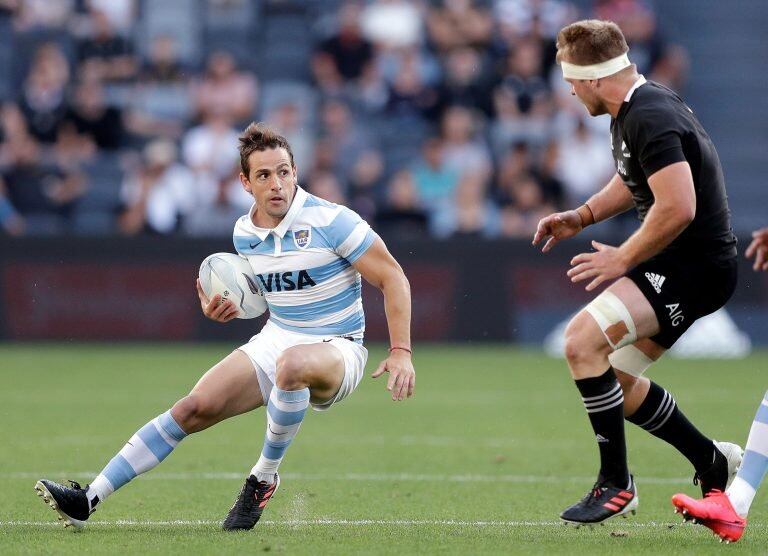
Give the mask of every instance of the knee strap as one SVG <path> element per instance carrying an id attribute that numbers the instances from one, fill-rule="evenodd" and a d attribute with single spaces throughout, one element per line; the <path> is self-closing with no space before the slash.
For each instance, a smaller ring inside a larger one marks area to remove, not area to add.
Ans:
<path id="1" fill-rule="evenodd" d="M 639 349 L 633 345 L 627 345 L 608 355 L 609 361 L 614 369 L 637 377 L 641 377 L 654 361 Z"/>
<path id="2" fill-rule="evenodd" d="M 637 340 L 636 328 L 631 315 L 629 311 L 620 299 L 614 294 L 608 291 L 604 291 L 586 306 L 586 310 L 596 321 L 611 347 L 616 350 L 633 343 Z"/>

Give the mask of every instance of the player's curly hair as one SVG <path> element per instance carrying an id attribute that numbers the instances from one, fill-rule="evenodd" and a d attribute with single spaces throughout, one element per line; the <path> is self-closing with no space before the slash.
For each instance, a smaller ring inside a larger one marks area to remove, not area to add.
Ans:
<path id="1" fill-rule="evenodd" d="M 578 21 L 566 26 L 557 35 L 557 62 L 565 61 L 579 65 L 588 65 L 603 62 L 621 55 L 629 50 L 626 40 L 621 30 L 615 22 L 591 19 Z"/>
<path id="2" fill-rule="evenodd" d="M 293 154 L 287 139 L 272 129 L 266 124 L 262 122 L 251 122 L 239 138 L 239 143 L 240 163 L 243 174 L 249 176 L 249 164 L 248 159 L 251 153 L 255 151 L 263 151 L 270 149 L 282 148 L 286 150 L 290 158 L 291 165 L 295 166 Z"/>

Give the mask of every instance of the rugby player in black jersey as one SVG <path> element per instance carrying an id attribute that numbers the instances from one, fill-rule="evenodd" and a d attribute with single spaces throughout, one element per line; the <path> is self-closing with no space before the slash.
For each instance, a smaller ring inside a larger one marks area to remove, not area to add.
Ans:
<path id="1" fill-rule="evenodd" d="M 600 470 L 595 485 L 582 500 L 562 511 L 561 519 L 576 524 L 599 523 L 611 517 L 634 512 L 638 504 L 637 488 L 628 470 L 624 429 L 624 418 L 675 446 L 695 468 L 694 480 L 704 491 L 723 490 L 741 461 L 742 450 L 734 444 L 713 441 L 695 428 L 683 414 L 668 391 L 642 375 L 697 319 L 722 307 L 733 293 L 736 282 L 736 239 L 732 232 L 722 170 L 713 143 L 688 106 L 674 92 L 641 76 L 629 59 L 627 42 L 618 26 L 610 21 L 584 20 L 564 27 L 557 36 L 557 60 L 572 91 L 592 116 L 611 114 L 611 148 L 617 172 L 605 187 L 577 209 L 550 215 L 540 221 L 533 243 L 545 240 L 543 252 L 587 227 L 635 207 L 641 222 L 640 228 L 617 248 L 592 241 L 593 252 L 576 255 L 567 274 L 573 282 L 584 282 L 589 292 L 604 284 L 609 286 L 571 320 L 565 332 L 566 358 L 593 427 L 600 452 Z"/>

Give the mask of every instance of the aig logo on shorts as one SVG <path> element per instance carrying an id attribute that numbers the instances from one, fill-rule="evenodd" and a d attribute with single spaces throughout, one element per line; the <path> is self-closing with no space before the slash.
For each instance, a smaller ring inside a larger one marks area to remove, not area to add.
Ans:
<path id="1" fill-rule="evenodd" d="M 684 321 L 684 316 L 682 311 L 679 307 L 680 303 L 675 303 L 671 304 L 667 304 L 665 305 L 669 312 L 669 316 L 673 327 L 677 326 Z"/>

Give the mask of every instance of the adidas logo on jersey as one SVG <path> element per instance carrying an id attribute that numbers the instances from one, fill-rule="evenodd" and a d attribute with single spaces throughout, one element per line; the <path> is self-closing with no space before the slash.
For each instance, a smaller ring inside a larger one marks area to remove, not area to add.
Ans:
<path id="1" fill-rule="evenodd" d="M 661 293 L 662 286 L 666 279 L 665 277 L 654 273 L 650 273 L 646 272 L 645 276 L 653 287 L 656 293 Z"/>

